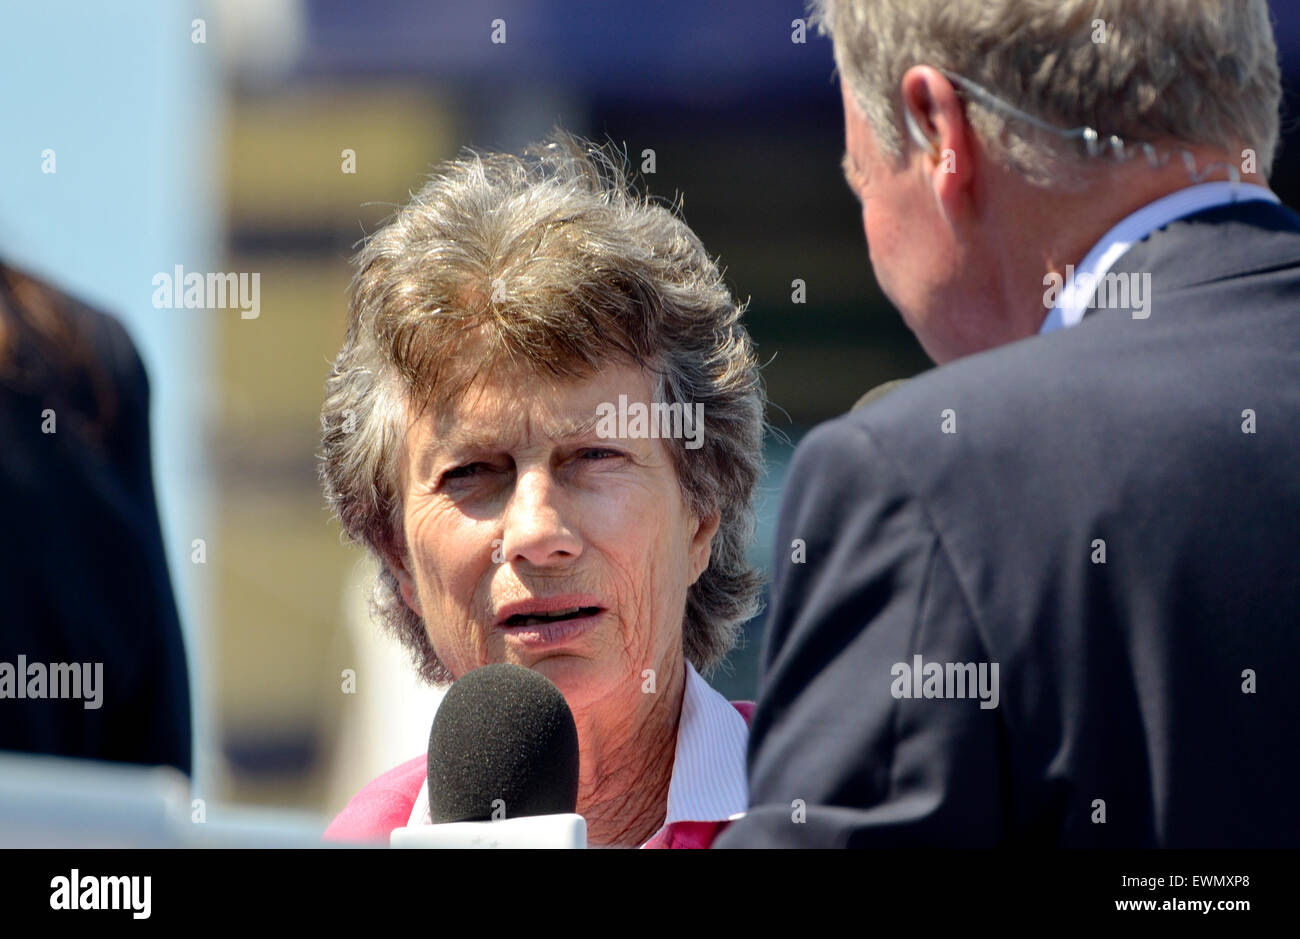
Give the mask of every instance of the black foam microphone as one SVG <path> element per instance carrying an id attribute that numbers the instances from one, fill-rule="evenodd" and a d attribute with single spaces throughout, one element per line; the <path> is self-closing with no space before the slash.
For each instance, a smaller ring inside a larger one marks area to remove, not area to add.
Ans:
<path id="1" fill-rule="evenodd" d="M 453 683 L 440 704 L 431 729 L 428 748 L 428 787 L 431 821 L 435 824 L 574 813 L 577 801 L 579 768 L 578 736 L 572 714 L 561 692 L 544 676 L 515 664 L 495 664 L 472 670 Z"/>

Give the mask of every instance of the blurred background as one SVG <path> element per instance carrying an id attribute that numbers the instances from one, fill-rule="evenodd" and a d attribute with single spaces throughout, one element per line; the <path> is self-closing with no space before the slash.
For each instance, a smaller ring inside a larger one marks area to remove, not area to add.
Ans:
<path id="1" fill-rule="evenodd" d="M 351 254 L 419 185 L 432 165 L 466 147 L 516 151 L 558 126 L 624 148 L 640 187 L 669 201 L 681 196 L 686 220 L 721 263 L 748 312 L 772 405 L 755 561 L 769 567 L 772 523 L 793 442 L 880 382 L 916 374 L 930 364 L 874 284 L 855 202 L 841 179 L 842 122 L 829 42 L 793 22 L 805 15 L 799 0 L 663 1 L 495 0 L 490 4 L 412 0 L 212 0 L 206 3 L 76 3 L 7 4 L 0 39 L 4 140 L 0 148 L 0 255 L 122 319 L 152 378 L 154 464 L 164 538 L 188 649 L 195 710 L 195 794 L 210 800 L 333 815 L 368 779 L 423 751 L 437 694 L 416 685 L 404 654 L 368 621 L 367 601 L 374 572 L 327 514 L 315 473 L 323 381 L 343 338 Z M 154 308 L 154 274 L 184 270 L 258 272 L 261 311 Z M 712 683 L 731 699 L 754 696 L 762 616 Z M 1300 48 L 1300 10 L 1274 4 L 1284 70 Z M 1272 184 L 1286 203 L 1298 205 L 1294 144 L 1285 143 Z M 1287 115 L 1295 112 L 1288 71 Z"/>

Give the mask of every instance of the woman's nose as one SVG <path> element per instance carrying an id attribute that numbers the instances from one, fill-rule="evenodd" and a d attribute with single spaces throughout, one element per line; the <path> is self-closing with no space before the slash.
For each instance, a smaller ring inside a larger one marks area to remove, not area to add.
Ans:
<path id="1" fill-rule="evenodd" d="M 551 566 L 576 558 L 582 553 L 581 541 L 568 516 L 565 494 L 548 468 L 520 470 L 503 518 L 502 560 L 507 563 L 521 561 L 537 566 Z"/>

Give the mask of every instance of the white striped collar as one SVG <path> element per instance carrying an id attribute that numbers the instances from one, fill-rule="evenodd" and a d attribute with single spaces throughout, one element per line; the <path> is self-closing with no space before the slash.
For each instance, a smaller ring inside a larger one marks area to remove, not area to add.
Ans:
<path id="1" fill-rule="evenodd" d="M 748 723 L 728 700 L 716 691 L 686 662 L 686 680 L 676 742 L 674 764 L 670 781 L 665 822 L 654 837 L 659 837 L 668 826 L 681 821 L 725 821 L 745 812 L 747 804 L 746 752 L 748 733 Z M 407 824 L 411 826 L 431 824 L 427 778 L 422 784 Z"/>
<path id="2" fill-rule="evenodd" d="M 745 812 L 747 805 L 746 753 L 749 726 L 736 708 L 702 678 L 688 661 L 687 671 L 664 827 L 683 821 L 725 821 Z"/>
<path id="3" fill-rule="evenodd" d="M 1219 181 L 1189 186 L 1154 201 L 1132 213 L 1110 229 L 1075 268 L 1073 278 L 1065 283 L 1054 305 L 1043 321 L 1038 333 L 1043 334 L 1078 325 L 1091 302 L 1095 286 L 1132 245 L 1172 222 L 1214 207 L 1231 203 L 1262 200 L 1276 203 L 1281 201 L 1270 189 L 1254 184 Z"/>

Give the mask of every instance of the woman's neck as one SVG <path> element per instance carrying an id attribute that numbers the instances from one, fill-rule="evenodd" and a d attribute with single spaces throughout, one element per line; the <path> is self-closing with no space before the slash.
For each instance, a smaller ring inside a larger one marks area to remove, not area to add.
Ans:
<path id="1" fill-rule="evenodd" d="M 668 796 L 675 759 L 676 743 L 686 678 L 685 664 L 680 658 L 668 672 L 673 681 L 649 694 L 638 693 L 647 706 L 636 711 L 631 718 L 635 726 L 621 725 L 591 728 L 587 738 L 593 743 L 581 749 L 582 774 L 579 783 L 578 812 L 586 819 L 589 844 L 595 847 L 639 847 L 664 824 Z"/>

